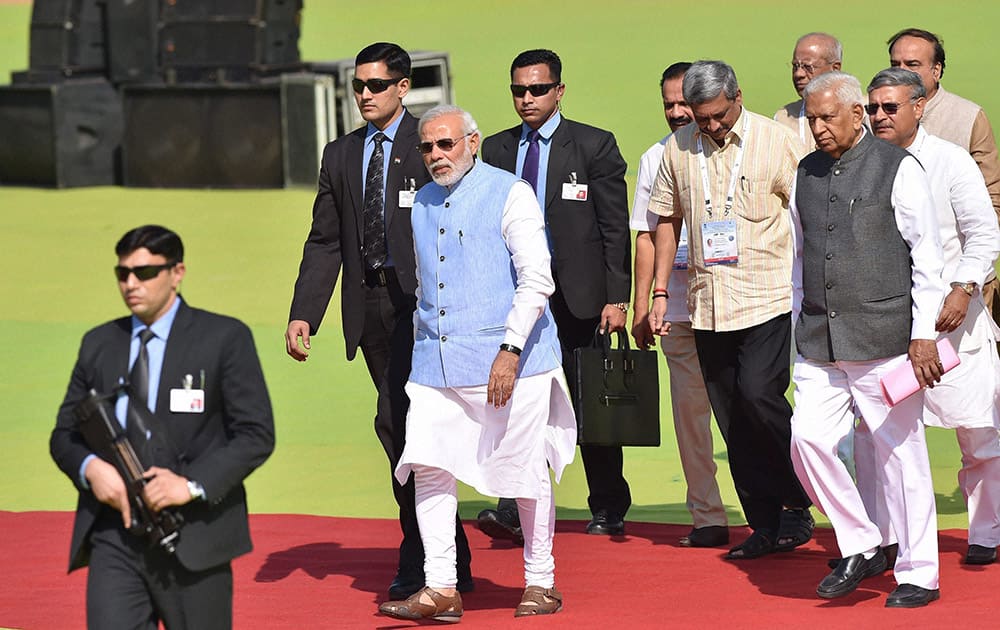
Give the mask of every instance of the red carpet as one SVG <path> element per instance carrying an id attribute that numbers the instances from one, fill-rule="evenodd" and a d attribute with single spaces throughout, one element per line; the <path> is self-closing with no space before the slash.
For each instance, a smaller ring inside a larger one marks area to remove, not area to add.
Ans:
<path id="1" fill-rule="evenodd" d="M 582 535 L 582 522 L 560 522 L 556 539 L 557 583 L 566 598 L 565 609 L 554 617 L 516 620 L 511 616 L 522 589 L 521 550 L 503 543 L 495 546 L 472 526 L 466 526 L 472 545 L 476 591 L 467 595 L 461 627 L 630 628 L 896 628 L 995 627 L 1000 609 L 1000 565 L 972 568 L 959 564 L 965 549 L 965 531 L 940 532 L 942 599 L 921 610 L 888 610 L 883 607 L 885 596 L 894 586 L 889 574 L 868 580 L 848 598 L 826 602 L 815 597 L 814 588 L 827 572 L 825 561 L 836 552 L 831 530 L 817 530 L 817 540 L 795 552 L 735 564 L 721 559 L 722 550 L 682 549 L 675 542 L 689 527 L 628 522 L 629 536 L 616 540 Z M 236 629 L 403 628 L 419 625 L 378 616 L 375 611 L 394 572 L 398 527 L 394 521 L 283 515 L 253 515 L 251 519 L 256 551 L 234 562 Z M 0 513 L 0 556 L 4 584 L 0 590 L 0 627 L 65 630 L 84 627 L 85 571 L 65 575 L 72 514 L 56 512 Z M 745 536 L 744 529 L 733 530 L 735 539 Z"/>

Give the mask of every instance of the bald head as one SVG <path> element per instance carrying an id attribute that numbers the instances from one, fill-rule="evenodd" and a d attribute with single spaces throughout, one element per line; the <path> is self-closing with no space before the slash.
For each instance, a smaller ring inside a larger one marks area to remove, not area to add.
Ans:
<path id="1" fill-rule="evenodd" d="M 826 72 L 841 70 L 843 51 L 841 43 L 834 37 L 826 33 L 815 32 L 806 34 L 799 38 L 793 51 L 792 68 L 792 81 L 797 93 L 801 96 L 806 85 L 815 77 Z"/>

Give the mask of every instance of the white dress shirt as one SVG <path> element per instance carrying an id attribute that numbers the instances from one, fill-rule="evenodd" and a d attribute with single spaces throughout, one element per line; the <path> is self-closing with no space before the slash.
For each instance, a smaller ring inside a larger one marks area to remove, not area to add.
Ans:
<path id="1" fill-rule="evenodd" d="M 650 192 L 662 159 L 665 144 L 669 134 L 652 146 L 641 157 L 637 177 L 632 212 L 630 220 L 630 228 L 635 231 L 652 232 L 655 241 L 655 232 L 660 216 L 648 210 Z M 675 267 L 670 276 L 667 288 L 669 295 L 665 319 L 672 322 L 681 321 L 686 322 L 690 321 L 690 313 L 687 303 L 687 294 L 688 276 L 686 267 L 687 262 L 686 257 L 682 260 L 680 249 L 683 245 L 686 249 L 687 235 L 686 225 L 682 224 L 682 230 Z M 684 268 L 675 268 L 682 263 L 686 266 Z"/>

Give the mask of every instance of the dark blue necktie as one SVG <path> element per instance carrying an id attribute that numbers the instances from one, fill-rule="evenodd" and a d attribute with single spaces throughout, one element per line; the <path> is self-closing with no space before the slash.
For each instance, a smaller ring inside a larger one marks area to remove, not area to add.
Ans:
<path id="1" fill-rule="evenodd" d="M 537 193 L 538 187 L 539 157 L 539 132 L 533 129 L 528 136 L 529 143 L 522 168 L 522 178 L 530 184 L 533 190 Z"/>

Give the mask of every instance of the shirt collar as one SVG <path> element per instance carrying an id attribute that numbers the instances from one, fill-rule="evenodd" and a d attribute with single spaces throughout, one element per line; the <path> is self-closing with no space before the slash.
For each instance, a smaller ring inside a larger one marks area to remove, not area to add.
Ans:
<path id="1" fill-rule="evenodd" d="M 170 309 L 161 317 L 148 327 L 155 334 L 158 339 L 166 341 L 168 337 L 181 302 L 182 298 L 178 295 Z M 136 337 L 140 331 L 147 328 L 147 326 L 134 315 L 131 318 L 132 329 L 131 336 Z"/>
<path id="2" fill-rule="evenodd" d="M 380 130 L 370 122 L 367 125 L 365 139 L 366 146 L 370 141 L 371 143 L 375 134 L 380 132 L 384 134 L 388 142 L 392 143 L 406 111 L 404 107 L 403 113 L 396 118 L 386 129 Z"/>
<path id="3" fill-rule="evenodd" d="M 929 134 L 924 128 L 923 125 L 918 125 L 917 131 L 913 142 L 905 149 L 913 155 L 918 156 Z"/>
<path id="4" fill-rule="evenodd" d="M 557 111 L 554 115 L 547 120 L 538 130 L 540 138 L 547 141 L 551 138 L 561 121 L 561 113 Z M 526 142 L 528 136 L 532 130 L 526 123 L 522 122 L 520 142 L 522 144 Z"/>

